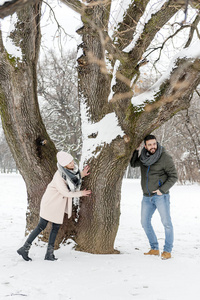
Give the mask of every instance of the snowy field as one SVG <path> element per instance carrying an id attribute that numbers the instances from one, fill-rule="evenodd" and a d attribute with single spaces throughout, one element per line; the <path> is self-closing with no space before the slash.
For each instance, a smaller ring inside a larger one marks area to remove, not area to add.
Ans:
<path id="1" fill-rule="evenodd" d="M 71 244 L 62 247 L 54 253 L 60 260 L 53 262 L 43 260 L 47 248 L 43 243 L 39 246 L 33 245 L 30 252 L 33 262 L 26 262 L 15 252 L 24 242 L 25 217 L 26 209 L 26 192 L 24 183 L 20 175 L 10 175 L 0 174 L 0 186 L 1 190 L 0 205 L 1 216 L 0 221 L 0 299 L 11 300 L 23 299 L 38 300 L 132 300 L 199 300 L 200 290 L 200 185 L 174 186 L 171 190 L 171 211 L 175 234 L 175 240 L 172 259 L 164 261 L 157 257 L 144 256 L 143 253 L 149 249 L 148 243 L 140 224 L 140 207 L 142 195 L 139 180 L 123 180 L 120 226 L 114 247 L 122 253 L 118 255 L 95 255 L 74 251 Z M 162 249 L 164 241 L 164 233 L 158 214 L 154 214 L 153 223 Z"/>

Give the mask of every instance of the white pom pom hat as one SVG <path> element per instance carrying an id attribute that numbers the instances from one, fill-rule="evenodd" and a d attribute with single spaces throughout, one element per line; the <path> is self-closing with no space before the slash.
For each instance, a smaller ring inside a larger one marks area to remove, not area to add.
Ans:
<path id="1" fill-rule="evenodd" d="M 73 159 L 72 155 L 68 153 L 63 151 L 59 151 L 57 154 L 57 160 L 59 164 L 63 167 L 68 165 Z"/>

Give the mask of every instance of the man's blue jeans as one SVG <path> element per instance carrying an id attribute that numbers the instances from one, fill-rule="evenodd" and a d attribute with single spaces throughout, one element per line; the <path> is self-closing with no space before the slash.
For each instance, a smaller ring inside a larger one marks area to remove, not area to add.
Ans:
<path id="1" fill-rule="evenodd" d="M 173 226 L 171 221 L 170 212 L 170 198 L 169 194 L 164 194 L 160 196 L 159 197 L 156 193 L 155 195 L 149 197 L 143 196 L 142 202 L 141 217 L 141 222 L 142 226 L 144 229 L 150 244 L 152 250 L 153 249 L 159 249 L 158 241 L 156 235 L 152 226 L 151 221 L 153 215 L 156 209 L 157 209 L 160 215 L 162 223 L 164 227 L 165 231 L 165 240 L 164 251 L 168 252 L 172 251 L 174 235 L 173 232 Z"/>

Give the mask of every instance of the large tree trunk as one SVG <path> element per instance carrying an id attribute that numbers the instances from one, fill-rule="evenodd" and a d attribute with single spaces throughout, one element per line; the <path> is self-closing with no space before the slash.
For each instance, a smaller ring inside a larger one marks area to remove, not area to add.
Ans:
<path id="1" fill-rule="evenodd" d="M 0 41 L 0 99 L 2 123 L 8 145 L 9 145 L 18 168 L 26 183 L 28 198 L 27 229 L 32 229 L 38 221 L 38 210 L 41 197 L 48 183 L 49 183 L 56 168 L 56 150 L 46 131 L 39 111 L 37 95 L 37 74 L 36 70 L 40 44 L 40 13 L 41 3 L 33 6 L 29 6 L 18 13 L 18 17 L 15 29 L 11 34 L 11 38 L 16 45 L 21 48 L 22 54 L 22 60 L 18 61 L 8 53 L 4 47 L 2 39 Z M 46 144 L 42 146 L 41 143 L 42 140 L 47 140 Z"/>
<path id="2" fill-rule="evenodd" d="M 130 152 L 129 145 L 125 143 L 123 139 L 118 138 L 109 145 L 105 146 L 98 157 L 93 159 L 90 161 L 91 171 L 91 175 L 85 179 L 84 184 L 87 188 L 89 187 L 92 191 L 92 195 L 90 198 L 86 198 L 82 201 L 81 206 L 76 239 L 78 250 L 86 251 L 92 253 L 114 253 L 114 243 L 119 224 L 120 212 L 121 188 L 123 175 L 128 162 L 127 153 Z"/>
<path id="3" fill-rule="evenodd" d="M 79 97 L 83 106 L 86 106 L 87 116 L 90 122 L 95 123 L 103 119 L 105 115 L 111 112 L 115 112 L 119 124 L 124 132 L 124 136 L 118 136 L 112 140 L 111 144 L 107 144 L 96 150 L 99 154 L 94 153 L 88 161 L 91 168 L 91 173 L 89 177 L 84 180 L 84 186 L 92 190 L 92 194 L 91 199 L 86 198 L 81 202 L 81 206 L 78 223 L 76 227 L 76 235 L 77 249 L 93 253 L 115 253 L 114 244 L 119 224 L 121 192 L 121 186 L 124 172 L 126 169 L 134 149 L 142 142 L 143 138 L 174 115 L 179 110 L 187 108 L 189 105 L 191 92 L 198 84 L 200 80 L 199 71 L 199 60 L 180 60 L 172 71 L 170 79 L 167 79 L 161 87 L 157 102 L 149 108 L 139 111 L 131 105 L 131 101 L 130 96 L 125 98 L 108 102 L 111 78 L 101 70 L 101 66 L 105 64 L 105 52 L 102 41 L 102 32 L 106 31 L 106 17 L 104 13 L 105 7 L 95 6 L 85 11 L 83 20 L 84 26 L 77 31 L 82 37 L 83 43 L 81 44 L 83 55 L 78 59 L 79 67 Z M 128 67 L 127 61 L 122 59 L 120 68 L 121 74 L 131 80 L 137 65 L 140 56 L 139 52 L 142 49 L 138 48 L 138 61 L 130 59 Z M 130 89 L 125 81 L 118 81 L 114 92 L 129 93 Z M 168 11 L 168 15 L 164 21 L 163 16 L 159 16 L 163 25 L 170 17 L 170 11 Z M 95 139 L 98 132 L 94 133 L 89 136 Z M 149 35 L 155 36 L 154 28 Z M 109 11 L 108 5 L 105 11 Z M 98 27 L 98 33 L 94 31 Z"/>

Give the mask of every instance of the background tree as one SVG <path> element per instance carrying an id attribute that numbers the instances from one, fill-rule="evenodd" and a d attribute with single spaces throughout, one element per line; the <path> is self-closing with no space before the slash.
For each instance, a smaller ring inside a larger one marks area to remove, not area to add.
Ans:
<path id="1" fill-rule="evenodd" d="M 199 174 L 200 166 L 200 108 L 198 91 L 196 91 L 191 102 L 191 106 L 187 110 L 177 113 L 172 119 L 167 122 L 161 127 L 155 131 L 155 134 L 161 142 L 169 152 L 173 153 L 174 161 L 177 169 L 179 181 L 184 184 L 186 181 L 195 182 L 200 182 L 200 172 Z"/>
<path id="2" fill-rule="evenodd" d="M 4 134 L 0 123 L 0 172 L 3 173 L 9 173 L 16 172 L 16 165 L 9 148 L 7 142 L 6 142 Z"/>
<path id="3" fill-rule="evenodd" d="M 41 98 L 40 104 L 42 117 L 48 133 L 55 144 L 57 149 L 69 152 L 78 160 L 80 159 L 82 142 L 81 141 L 81 134 L 80 111 L 77 92 L 78 92 L 77 87 L 76 52 L 66 53 L 62 53 L 61 57 L 57 56 L 54 50 L 50 50 L 38 67 L 38 91 L 39 99 Z"/>
<path id="4" fill-rule="evenodd" d="M 66 53 L 62 53 L 62 57 L 57 57 L 54 50 L 49 50 L 45 56 L 38 65 L 37 80 L 38 78 L 38 93 L 42 118 L 46 127 L 47 131 L 58 150 L 64 150 L 72 153 L 73 156 L 78 160 L 80 159 L 81 149 L 81 138 L 80 115 L 80 111 L 77 93 L 77 82 L 76 59 L 76 52 Z M 0 164 L 1 172 L 16 172 L 16 165 L 8 146 L 3 133 L 2 129 L 0 131 L 0 143 L 1 155 Z M 0 129 L 2 127 L 0 123 Z"/>
<path id="5" fill-rule="evenodd" d="M 77 31 L 83 40 L 79 46 L 78 69 L 78 81 L 79 99 L 81 106 L 83 141 L 82 164 L 89 163 L 91 168 L 91 175 L 84 181 L 84 185 L 93 191 L 91 199 L 82 202 L 78 217 L 69 222 L 66 219 L 60 234 L 60 241 L 65 237 L 73 237 L 77 244 L 78 249 L 94 253 L 113 253 L 115 237 L 118 229 L 120 212 L 121 185 L 123 176 L 133 151 L 143 141 L 144 136 L 163 124 L 179 111 L 189 107 L 192 94 L 200 82 L 200 65 L 199 40 L 194 47 L 191 43 L 196 36 L 191 32 L 193 28 L 198 32 L 196 23 L 187 24 L 185 29 L 185 19 L 183 14 L 176 33 L 184 32 L 186 48 L 173 62 L 167 72 L 162 71 L 163 75 L 156 85 L 150 86 L 148 91 L 137 96 L 142 67 L 156 50 L 165 49 L 165 40 L 161 45 L 156 45 L 155 38 L 168 23 L 172 26 L 178 22 L 173 18 L 181 10 L 185 10 L 185 2 L 172 0 L 157 3 L 145 0 L 131 1 L 125 6 L 120 7 L 124 13 L 120 20 L 112 17 L 113 9 L 110 1 L 80 1 L 62 0 L 70 7 L 80 14 L 83 22 L 82 27 Z M 1 40 L 1 47 L 0 66 L 2 71 L 0 77 L 0 94 L 3 125 L 7 140 L 26 183 L 29 197 L 29 206 L 31 210 L 28 224 L 37 222 L 32 216 L 39 206 L 39 201 L 45 186 L 49 181 L 55 169 L 55 156 L 56 150 L 48 136 L 44 127 L 38 111 L 36 89 L 36 67 L 40 36 L 39 30 L 40 4 L 25 8 L 19 13 L 15 31 L 12 37 L 22 50 L 22 62 L 17 62 L 17 66 L 12 65 Z M 199 12 L 199 1 L 191 1 L 195 17 Z M 44 148 L 37 142 L 44 138 L 48 140 Z M 113 18 L 117 25 L 113 28 L 109 27 Z M 18 109 L 17 118 L 15 109 Z"/>

